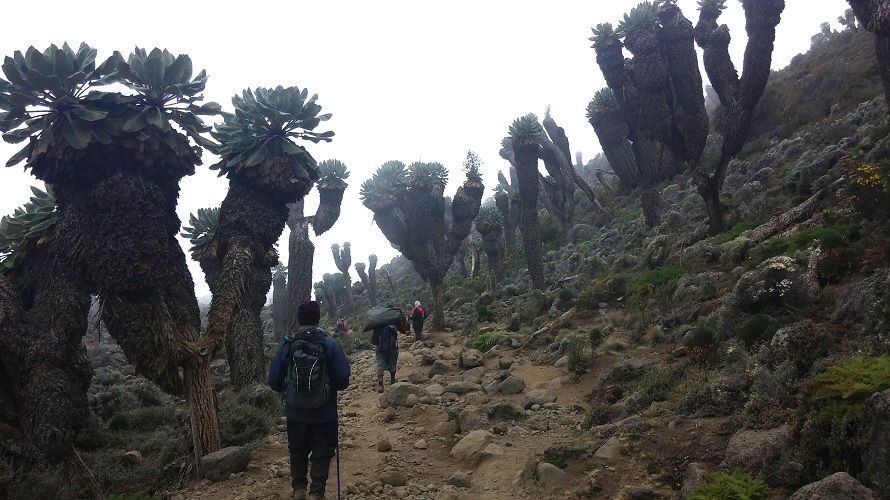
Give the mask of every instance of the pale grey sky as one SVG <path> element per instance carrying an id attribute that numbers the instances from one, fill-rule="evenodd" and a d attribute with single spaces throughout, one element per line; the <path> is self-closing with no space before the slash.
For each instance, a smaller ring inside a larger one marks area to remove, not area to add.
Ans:
<path id="1" fill-rule="evenodd" d="M 449 195 L 456 187 L 467 150 L 475 150 L 482 159 L 487 198 L 496 183 L 496 173 L 509 167 L 498 155 L 499 145 L 513 119 L 533 111 L 541 117 L 549 104 L 555 121 L 565 129 L 573 151 L 582 151 L 586 162 L 601 150 L 584 112 L 595 91 L 605 86 L 590 45 L 591 27 L 601 22 L 616 22 L 639 2 L 627 0 L 599 1 L 458 0 L 449 2 L 348 0 L 320 2 L 284 1 L 232 4 L 195 0 L 136 2 L 93 0 L 73 8 L 70 2 L 48 0 L 38 5 L 15 1 L 4 6 L 5 25 L 0 32 L 0 55 L 9 56 L 32 45 L 42 50 L 52 43 L 76 46 L 85 41 L 98 51 L 100 61 L 117 49 L 126 56 L 137 46 L 149 49 L 158 47 L 190 55 L 196 71 L 204 68 L 209 76 L 205 97 L 231 110 L 231 96 L 248 87 L 299 86 L 319 95 L 318 103 L 334 116 L 321 126 L 336 133 L 332 143 L 306 146 L 318 161 L 334 158 L 346 163 L 351 173 L 340 219 L 328 233 L 314 239 L 316 248 L 314 276 L 336 272 L 329 246 L 350 241 L 354 264 L 375 252 L 383 265 L 397 254 L 372 222 L 372 213 L 361 205 L 358 194 L 360 184 L 387 160 L 441 162 L 450 172 Z M 788 0 L 778 31 L 772 68 L 781 69 L 798 53 L 805 52 L 822 21 L 837 27 L 836 19 L 848 6 L 844 0 Z M 220 205 L 228 184 L 205 167 L 215 162 L 207 152 L 196 174 L 183 180 L 178 212 L 184 224 L 196 209 Z M 29 200 L 29 185 L 41 185 L 21 167 L 1 167 L 20 145 L 0 144 L 0 216 Z M 730 0 L 721 20 L 731 28 L 733 60 L 739 69 L 746 39 L 741 3 Z M 199 297 L 209 293 L 198 265 L 191 265 Z M 678 0 L 687 19 L 697 20 L 696 0 Z M 314 213 L 318 198 L 313 191 L 307 202 L 307 213 Z M 286 263 L 288 229 L 278 246 Z"/>

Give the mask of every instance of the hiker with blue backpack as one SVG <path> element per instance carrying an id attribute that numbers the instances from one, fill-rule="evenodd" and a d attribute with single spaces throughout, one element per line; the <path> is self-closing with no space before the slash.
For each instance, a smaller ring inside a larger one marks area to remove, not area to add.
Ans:
<path id="1" fill-rule="evenodd" d="M 383 307 L 375 307 L 368 311 L 368 318 L 366 322 L 364 331 L 374 330 L 371 336 L 371 342 L 375 347 L 378 380 L 377 391 L 382 393 L 384 389 L 384 372 L 390 371 L 390 384 L 394 384 L 396 380 L 396 372 L 399 353 L 397 339 L 398 333 L 408 334 L 408 324 L 407 317 L 401 309 L 391 305 Z"/>
<path id="2" fill-rule="evenodd" d="M 331 461 L 338 449 L 337 391 L 348 388 L 351 368 L 340 344 L 318 327 L 320 316 L 320 305 L 314 301 L 305 301 L 298 307 L 297 316 L 299 327 L 296 332 L 285 336 L 283 342 L 271 363 L 268 376 L 268 385 L 277 392 L 281 392 L 285 401 L 284 413 L 287 418 L 287 433 L 293 496 L 294 500 L 323 500 Z M 307 480 L 307 472 L 311 479 L 311 485 Z"/>

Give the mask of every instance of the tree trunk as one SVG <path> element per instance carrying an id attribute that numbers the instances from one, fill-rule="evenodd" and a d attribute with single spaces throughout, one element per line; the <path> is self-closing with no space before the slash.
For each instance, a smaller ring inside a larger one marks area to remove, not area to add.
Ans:
<path id="1" fill-rule="evenodd" d="M 304 217 L 302 200 L 289 204 L 289 216 L 287 224 L 290 228 L 288 265 L 289 278 L 287 285 L 287 318 L 286 325 L 287 331 L 296 331 L 299 325 L 296 316 L 297 307 L 304 301 L 310 300 L 313 288 L 312 276 L 315 245 L 310 241 L 308 228 L 309 220 Z"/>
<path id="2" fill-rule="evenodd" d="M 445 324 L 444 321 L 444 307 L 442 295 L 442 282 L 435 280 L 431 280 L 430 285 L 434 300 L 433 309 L 433 320 L 432 327 L 438 329 L 443 329 Z"/>
<path id="3" fill-rule="evenodd" d="M 288 327 L 287 323 L 288 319 L 287 290 L 287 280 L 283 275 L 276 277 L 273 281 L 273 294 L 272 313 L 274 332 L 277 338 L 282 338 L 288 331 Z"/>
<path id="4" fill-rule="evenodd" d="M 377 282 L 376 275 L 377 265 L 378 261 L 377 256 L 372 254 L 369 257 L 368 277 L 369 283 L 369 297 L 372 306 L 377 305 Z"/>
<path id="5" fill-rule="evenodd" d="M 265 381 L 265 370 L 264 339 L 260 314 L 266 302 L 267 295 L 271 282 L 271 271 L 267 261 L 256 270 L 252 281 L 233 320 L 231 331 L 227 334 L 226 347 L 226 355 L 230 371 L 230 380 L 233 386 L 237 389 L 248 385 Z"/>
<path id="6" fill-rule="evenodd" d="M 211 350 L 204 348 L 200 348 L 195 351 L 193 356 L 183 365 L 183 375 L 185 387 L 185 393 L 190 415 L 190 423 L 196 467 L 200 478 L 200 458 L 207 454 L 221 449 L 221 440 L 216 403 L 210 372 Z"/>
<path id="7" fill-rule="evenodd" d="M 479 250 L 474 244 L 468 244 L 467 247 L 470 251 L 471 265 L 471 273 L 470 277 L 474 279 L 478 277 L 480 273 L 480 266 L 481 268 Z"/>
<path id="8" fill-rule="evenodd" d="M 496 206 L 501 214 L 504 226 L 504 234 L 505 250 L 508 256 L 515 254 L 515 231 L 516 227 L 513 223 L 514 219 L 511 209 L 510 195 L 506 193 L 498 193 L 495 197 Z"/>
<path id="9" fill-rule="evenodd" d="M 13 284 L 0 274 L 0 357 L 0 366 L 9 378 L 2 383 L 13 392 L 15 407 L 4 407 L 0 420 L 15 419 L 40 455 L 52 463 L 59 463 L 70 457 L 74 440 L 88 418 L 87 390 L 93 373 L 81 340 L 86 330 L 90 298 L 83 285 L 74 281 L 66 268 L 54 265 L 55 258 L 35 246 L 28 253 L 25 262 L 8 274 L 20 277 Z"/>
<path id="10" fill-rule="evenodd" d="M 545 281 L 543 270 L 543 255 L 539 233 L 537 205 L 538 193 L 538 183 L 537 154 L 538 144 L 536 140 L 525 143 L 514 142 L 513 146 L 516 158 L 517 176 L 521 199 L 520 214 L 520 229 L 522 234 L 523 246 L 529 274 L 533 287 L 539 290 L 544 289 Z"/>
<path id="11" fill-rule="evenodd" d="M 698 173 L 695 177 L 696 186 L 699 193 L 702 197 L 706 208 L 709 224 L 709 234 L 713 236 L 722 233 L 725 229 L 725 221 L 720 202 L 718 184 L 715 179 L 704 174 Z"/>

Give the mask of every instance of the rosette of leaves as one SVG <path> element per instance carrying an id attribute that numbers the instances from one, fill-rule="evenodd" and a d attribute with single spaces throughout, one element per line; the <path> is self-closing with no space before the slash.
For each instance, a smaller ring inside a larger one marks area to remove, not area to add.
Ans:
<path id="1" fill-rule="evenodd" d="M 661 2 L 657 0 L 655 1 L 644 1 L 640 3 L 628 13 L 624 14 L 623 18 L 619 23 L 616 32 L 621 36 L 626 36 L 637 30 L 653 29 L 659 26 L 658 14 L 661 8 Z"/>
<path id="2" fill-rule="evenodd" d="M 62 48 L 52 45 L 42 53 L 32 47 L 24 54 L 18 52 L 4 60 L 3 73 L 10 81 L 0 80 L 0 128 L 6 141 L 15 143 L 30 139 L 29 144 L 10 159 L 6 165 L 13 165 L 36 154 L 47 153 L 57 144 L 67 145 L 77 150 L 84 150 L 91 142 L 123 144 L 120 137 L 141 132 L 153 125 L 189 174 L 199 160 L 190 144 L 173 126 L 190 136 L 197 144 L 207 147 L 213 143 L 199 134 L 210 130 L 197 115 L 219 115 L 220 107 L 214 102 L 198 105 L 206 82 L 206 75 L 203 71 L 192 80 L 192 61 L 185 55 L 174 56 L 167 51 L 155 48 L 149 53 L 137 47 L 127 60 L 118 52 L 96 67 L 96 50 L 83 43 L 76 53 L 65 43 Z M 136 91 L 136 95 L 125 95 L 115 92 L 87 91 L 116 81 Z M 51 180 L 54 173 L 50 166 L 31 162 L 36 177 Z M 144 142 L 138 139 L 134 145 L 124 146 L 139 149 Z M 161 163 L 172 165 L 175 160 L 167 159 Z"/>
<path id="3" fill-rule="evenodd" d="M 2 65 L 3 74 L 8 80 L 0 79 L 0 131 L 5 141 L 14 144 L 29 140 L 28 144 L 8 160 L 7 166 L 15 165 L 29 157 L 36 143 L 36 139 L 44 138 L 52 143 L 59 142 L 67 144 L 76 149 L 83 149 L 97 136 L 105 138 L 109 135 L 102 130 L 108 113 L 98 97 L 84 97 L 90 89 L 113 81 L 112 74 L 117 61 L 114 56 L 96 67 L 96 50 L 82 43 L 76 52 L 66 43 L 60 48 L 52 44 L 43 53 L 32 46 L 24 54 L 17 50 L 12 57 L 6 56 Z"/>
<path id="4" fill-rule="evenodd" d="M 613 29 L 613 25 L 607 22 L 597 24 L 595 28 L 591 28 L 593 36 L 589 37 L 589 40 L 593 42 L 591 47 L 593 48 L 611 45 L 615 43 L 620 43 L 620 34 Z"/>
<path id="5" fill-rule="evenodd" d="M 415 162 L 407 166 L 407 174 L 408 184 L 412 187 L 422 188 L 442 192 L 446 188 L 448 177 L 448 171 L 441 163 L 435 162 L 431 163 Z"/>
<path id="6" fill-rule="evenodd" d="M 480 209 L 475 221 L 476 228 L 481 234 L 503 226 L 503 217 L 499 210 L 495 207 L 491 206 L 487 206 Z"/>
<path id="7" fill-rule="evenodd" d="M 590 119 L 597 115 L 614 111 L 620 111 L 620 104 L 611 88 L 606 87 L 597 91 L 592 99 L 589 103 L 586 109 L 586 117 Z"/>
<path id="8" fill-rule="evenodd" d="M 407 174 L 404 162 L 392 160 L 385 163 L 367 180 L 362 183 L 359 194 L 363 205 L 375 212 L 396 204 L 402 191 L 407 184 Z"/>
<path id="9" fill-rule="evenodd" d="M 725 10 L 727 8 L 725 4 L 725 0 L 701 0 L 697 2 L 699 6 L 698 10 L 713 9 L 719 11 Z"/>
<path id="10" fill-rule="evenodd" d="M 532 139 L 536 141 L 545 137 L 545 132 L 536 115 L 533 112 L 519 118 L 515 119 L 509 128 L 509 137 L 502 140 L 502 147 L 512 146 L 513 141 Z"/>
<path id="11" fill-rule="evenodd" d="M 217 125 L 211 135 L 221 144 L 213 151 L 221 157 L 221 161 L 209 167 L 230 178 L 237 177 L 254 182 L 265 188 L 276 188 L 286 191 L 295 190 L 305 195 L 320 176 L 316 160 L 305 149 L 297 144 L 295 140 L 306 140 L 316 143 L 323 141 L 330 142 L 334 131 L 314 132 L 320 123 L 329 119 L 331 114 L 321 114 L 321 106 L 316 103 L 317 93 L 309 97 L 306 89 L 279 86 L 273 89 L 259 87 L 254 91 L 247 89 L 232 98 L 235 114 L 225 114 L 224 123 Z"/>
<path id="12" fill-rule="evenodd" d="M 4 216 L 0 221 L 0 274 L 19 266 L 25 258 L 26 250 L 31 244 L 42 245 L 52 240 L 53 234 L 57 221 L 56 201 L 51 187 L 47 184 L 45 192 L 34 186 L 30 187 L 33 195 L 23 207 L 15 209 L 13 214 Z"/>
<path id="13" fill-rule="evenodd" d="M 272 277 L 273 281 L 282 280 L 287 280 L 287 267 L 280 262 L 274 266 L 272 270 Z"/>
<path id="14" fill-rule="evenodd" d="M 188 239 L 191 245 L 190 251 L 192 252 L 193 256 L 200 255 L 213 251 L 213 242 L 218 228 L 219 216 L 219 207 L 213 208 L 201 208 L 197 210 L 197 214 L 191 213 L 189 219 L 189 226 L 184 226 L 180 234 L 184 238 Z"/>
<path id="15" fill-rule="evenodd" d="M 339 218 L 342 201 L 345 190 L 348 185 L 345 181 L 349 176 L 346 165 L 335 159 L 329 159 L 318 164 L 319 178 L 316 187 L 319 193 L 320 203 L 313 222 L 313 229 L 316 235 L 322 234 L 331 228 Z"/>
<path id="16" fill-rule="evenodd" d="M 149 52 L 137 46 L 125 61 L 119 52 L 115 52 L 116 70 L 113 76 L 119 82 L 136 91 L 138 95 L 137 109 L 127 115 L 121 127 L 122 132 L 132 133 L 143 130 L 152 124 L 162 132 L 167 143 L 182 156 L 189 145 L 177 140 L 179 134 L 172 134 L 171 123 L 175 124 L 198 144 L 209 149 L 215 148 L 216 144 L 201 135 L 212 130 L 198 116 L 219 116 L 222 107 L 216 102 L 196 104 L 204 98 L 200 93 L 205 89 L 207 78 L 206 72 L 202 70 L 192 79 L 193 66 L 190 58 L 184 54 L 175 56 L 165 49 L 154 48 Z"/>

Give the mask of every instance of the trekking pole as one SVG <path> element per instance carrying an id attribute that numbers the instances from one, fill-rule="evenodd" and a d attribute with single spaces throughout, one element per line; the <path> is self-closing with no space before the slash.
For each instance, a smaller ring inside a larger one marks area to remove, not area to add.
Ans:
<path id="1" fill-rule="evenodd" d="M 338 496 L 336 497 L 340 500 L 341 496 L 341 488 L 340 465 L 339 442 L 339 429 L 338 427 L 337 438 L 337 443 L 335 449 L 336 456 L 337 476 L 337 490 Z"/>

